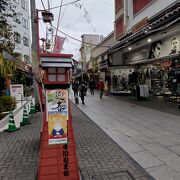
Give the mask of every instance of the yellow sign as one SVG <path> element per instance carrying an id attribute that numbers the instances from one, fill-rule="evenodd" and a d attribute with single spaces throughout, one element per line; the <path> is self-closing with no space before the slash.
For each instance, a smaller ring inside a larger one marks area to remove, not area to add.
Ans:
<path id="1" fill-rule="evenodd" d="M 68 90 L 60 89 L 57 89 L 53 90 L 47 90 L 46 93 L 46 101 L 48 126 L 48 136 L 49 144 L 66 144 L 67 142 L 67 121 L 69 116 L 68 115 Z"/>

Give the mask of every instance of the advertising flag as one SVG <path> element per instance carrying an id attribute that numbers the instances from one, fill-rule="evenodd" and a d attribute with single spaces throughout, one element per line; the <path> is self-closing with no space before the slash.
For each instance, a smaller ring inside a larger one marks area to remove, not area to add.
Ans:
<path id="1" fill-rule="evenodd" d="M 65 39 L 64 37 L 56 36 L 55 39 L 55 45 L 53 51 L 54 55 L 55 54 L 61 53 L 62 49 Z"/>
<path id="2" fill-rule="evenodd" d="M 62 89 L 57 89 L 53 90 L 47 90 L 46 93 L 46 98 L 47 96 L 46 103 L 47 111 L 48 129 L 48 138 L 49 144 L 66 144 L 67 142 L 67 129 L 68 113 L 68 90 Z"/>

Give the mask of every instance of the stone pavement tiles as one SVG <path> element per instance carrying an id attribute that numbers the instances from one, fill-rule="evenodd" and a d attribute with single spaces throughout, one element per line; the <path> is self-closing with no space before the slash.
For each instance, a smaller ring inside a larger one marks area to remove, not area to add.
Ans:
<path id="1" fill-rule="evenodd" d="M 152 180 L 153 178 L 138 164 L 120 147 L 102 130 L 83 113 L 75 105 L 71 103 L 71 107 L 73 120 L 73 124 L 74 130 L 77 149 L 77 153 L 79 166 L 81 174 L 83 180 L 142 180 Z"/>
<path id="2" fill-rule="evenodd" d="M 7 132 L 1 132 L 0 135 L 0 180 L 35 180 L 37 175 L 38 163 L 39 159 L 40 137 L 40 133 L 42 125 L 41 114 L 37 113 L 38 114 L 30 115 L 30 119 L 32 123 L 32 124 L 21 127 L 21 129 L 17 131 L 9 133 Z"/>
<path id="3" fill-rule="evenodd" d="M 103 96 L 103 100 L 99 100 L 98 94 L 93 95 L 87 95 L 85 98 L 85 105 L 79 104 L 78 107 L 96 124 L 107 134 L 122 148 L 138 163 L 150 174 L 157 180 L 180 180 L 180 135 L 179 131 L 180 127 L 180 120 L 179 116 L 148 108 L 141 106 L 135 105 L 131 103 L 107 96 Z"/>

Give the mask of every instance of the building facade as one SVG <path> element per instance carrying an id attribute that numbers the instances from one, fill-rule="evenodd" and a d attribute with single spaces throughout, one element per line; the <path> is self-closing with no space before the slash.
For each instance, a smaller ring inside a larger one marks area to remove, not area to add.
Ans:
<path id="1" fill-rule="evenodd" d="M 14 52 L 16 52 L 18 58 L 24 62 L 28 64 L 29 64 L 30 59 L 31 55 L 31 29 L 30 24 L 31 20 L 29 2 L 30 4 L 29 0 L 11 0 L 12 5 L 15 12 L 15 15 L 12 17 L 8 17 L 8 23 L 12 25 L 12 29 L 14 33 L 13 39 L 14 39 L 15 48 Z"/>
<path id="2" fill-rule="evenodd" d="M 112 32 L 104 38 L 103 39 L 97 46 L 92 49 L 92 53 L 91 60 L 89 64 L 89 68 L 88 69 L 93 79 L 98 80 L 100 78 L 105 82 L 107 81 L 109 85 L 110 83 L 110 71 L 109 67 L 111 62 L 110 61 L 109 57 L 107 53 L 107 50 L 114 45 L 114 31 Z"/>
<path id="3" fill-rule="evenodd" d="M 120 42 L 108 51 L 112 59 L 113 65 L 119 65 L 114 72 L 114 91 L 124 90 L 128 91 L 132 85 L 143 85 L 155 95 L 162 95 L 171 99 L 174 98 L 179 101 L 179 98 L 177 94 L 180 94 L 179 72 L 180 58 L 180 51 L 179 47 L 180 35 L 178 30 L 180 26 L 180 5 L 179 1 L 171 0 L 167 1 L 159 0 L 129 0 L 127 1 L 115 0 L 115 38 Z"/>
<path id="4" fill-rule="evenodd" d="M 92 55 L 92 50 L 95 46 L 99 44 L 103 38 L 103 36 L 102 35 L 92 34 L 84 34 L 80 37 L 82 37 L 82 44 L 80 50 L 81 57 L 81 61 L 78 63 L 80 63 L 82 74 L 81 72 L 83 79 L 84 77 L 86 82 L 89 78 L 87 75 L 88 65 L 90 63 Z"/>

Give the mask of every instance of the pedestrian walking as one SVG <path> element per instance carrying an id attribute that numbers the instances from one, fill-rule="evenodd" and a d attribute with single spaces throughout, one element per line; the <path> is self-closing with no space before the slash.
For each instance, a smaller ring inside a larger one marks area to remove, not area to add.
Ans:
<path id="1" fill-rule="evenodd" d="M 87 81 L 84 82 L 85 88 L 85 97 L 87 94 L 87 89 L 88 85 Z"/>
<path id="2" fill-rule="evenodd" d="M 84 83 L 82 82 L 81 82 L 78 88 L 79 92 L 79 97 L 81 97 L 82 104 L 84 105 L 85 104 L 84 99 L 85 94 L 86 96 L 86 89 L 87 89 Z"/>
<path id="3" fill-rule="evenodd" d="M 78 82 L 79 81 L 75 81 L 72 85 L 72 89 L 74 92 L 75 103 L 78 104 L 79 104 L 78 90 L 79 85 Z"/>
<path id="4" fill-rule="evenodd" d="M 94 95 L 95 83 L 92 78 L 89 83 L 89 87 L 91 95 Z"/>
<path id="5" fill-rule="evenodd" d="M 102 79 L 100 79 L 97 84 L 97 88 L 99 92 L 100 98 L 101 100 L 103 95 L 104 89 L 104 83 Z"/>

